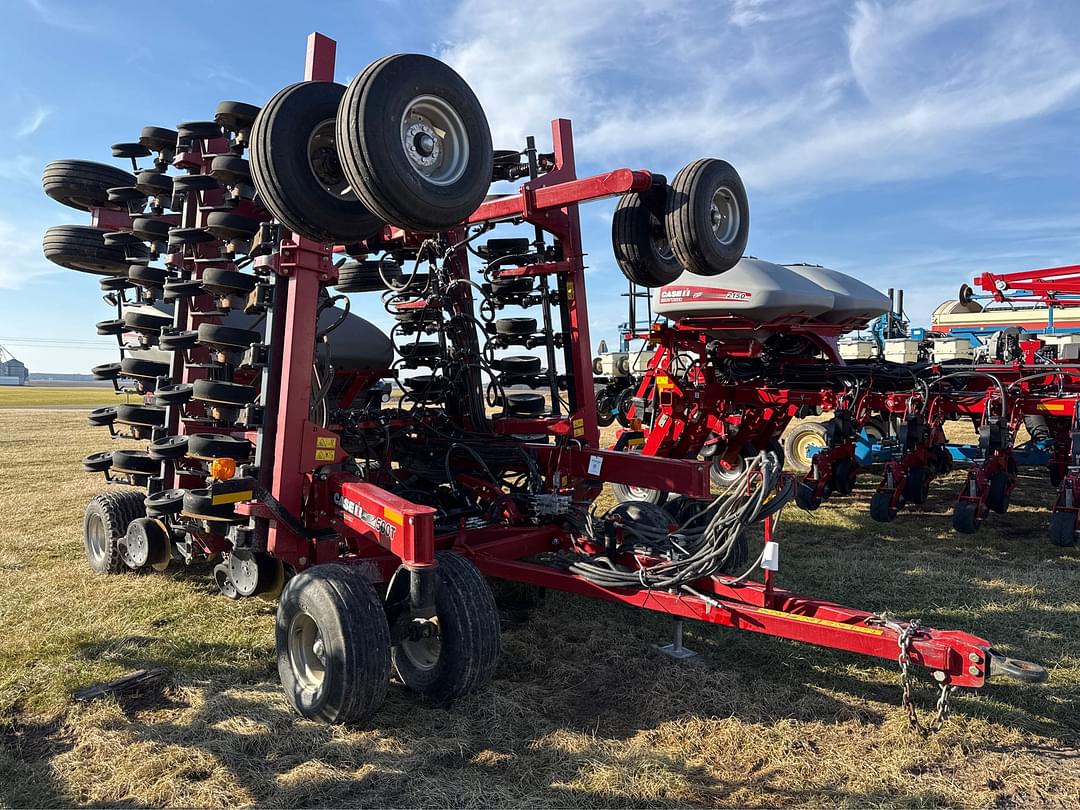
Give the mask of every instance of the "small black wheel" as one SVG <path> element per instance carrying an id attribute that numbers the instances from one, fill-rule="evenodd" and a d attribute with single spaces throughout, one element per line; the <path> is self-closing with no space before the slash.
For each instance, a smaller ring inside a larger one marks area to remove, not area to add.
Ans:
<path id="1" fill-rule="evenodd" d="M 674 254 L 666 234 L 663 218 L 658 217 L 638 192 L 629 192 L 621 197 L 613 215 L 612 226 L 612 241 L 616 262 L 627 279 L 636 285 L 653 288 L 672 283 L 684 272 L 684 268 Z M 670 189 L 666 186 L 645 193 L 660 196 L 659 212 L 665 210 Z"/>
<path id="2" fill-rule="evenodd" d="M 968 534 L 975 534 L 982 523 L 982 517 L 979 513 L 979 502 L 968 500 L 960 500 L 955 503 L 953 514 L 953 528 L 958 532 Z"/>
<path id="3" fill-rule="evenodd" d="M 546 409 L 546 400 L 542 394 L 522 393 L 520 394 L 509 394 L 506 398 L 506 411 L 509 415 L 523 417 L 534 417 L 542 415 Z"/>
<path id="4" fill-rule="evenodd" d="M 670 495 L 667 491 L 612 482 L 610 485 L 615 499 L 621 504 L 636 502 L 641 502 L 661 506 L 665 503 Z M 630 452 L 641 453 L 640 449 L 636 448 Z"/>
<path id="5" fill-rule="evenodd" d="M 225 241 L 238 240 L 250 240 L 260 230 L 261 222 L 256 218 L 229 212 L 213 211 L 208 214 L 206 222 L 206 229 L 215 236 Z"/>
<path id="6" fill-rule="evenodd" d="M 630 418 L 628 414 L 633 399 L 636 393 L 636 389 L 629 387 L 620 392 L 617 396 L 615 402 L 615 417 L 622 428 L 630 428 Z"/>
<path id="7" fill-rule="evenodd" d="M 1011 493 L 1009 489 L 1010 477 L 1007 472 L 1002 471 L 996 473 L 991 476 L 987 493 L 986 502 L 987 507 L 996 513 L 1003 514 L 1008 510 Z"/>
<path id="8" fill-rule="evenodd" d="M 135 284 L 140 287 L 151 289 L 159 289 L 163 288 L 167 277 L 165 269 L 146 265 L 131 265 L 128 271 L 128 278 Z"/>
<path id="9" fill-rule="evenodd" d="M 120 277 L 104 277 L 99 280 L 99 288 L 104 292 L 117 292 L 117 291 L 134 289 L 136 285 L 127 279 Z"/>
<path id="10" fill-rule="evenodd" d="M 713 276 L 731 269 L 742 257 L 747 241 L 749 225 L 749 206 L 744 186 L 736 170 L 726 161 L 714 159 L 700 159 L 683 168 L 672 181 L 665 227 L 673 254 L 685 269 L 698 275 Z"/>
<path id="11" fill-rule="evenodd" d="M 127 329 L 149 335 L 158 336 L 162 328 L 171 325 L 172 317 L 156 311 L 148 311 L 129 309 L 124 312 L 124 322 Z"/>
<path id="12" fill-rule="evenodd" d="M 235 509 L 232 502 L 215 504 L 213 495 L 208 488 L 186 490 L 183 499 L 182 513 L 188 516 L 202 520 L 231 522 L 236 519 Z"/>
<path id="13" fill-rule="evenodd" d="M 158 378 L 168 376 L 170 372 L 170 364 L 130 357 L 125 357 L 121 362 L 121 376 L 153 382 Z"/>
<path id="14" fill-rule="evenodd" d="M 250 129 L 260 110 L 258 106 L 236 101 L 222 101 L 215 107 L 214 122 L 224 129 L 234 133 Z"/>
<path id="15" fill-rule="evenodd" d="M 278 580 L 278 568 L 281 563 L 265 552 L 253 551 L 249 549 L 234 549 L 229 556 L 230 577 L 239 595 L 243 597 L 247 597 L 264 594 L 273 588 Z"/>
<path id="16" fill-rule="evenodd" d="M 359 570 L 340 565 L 319 565 L 292 578 L 284 588 L 277 610 L 275 641 L 279 676 L 288 699 L 299 713 L 306 718 L 331 723 L 360 723 L 371 717 L 385 700 L 391 671 L 390 634 L 386 614 L 375 590 Z"/>
<path id="17" fill-rule="evenodd" d="M 358 197 L 346 177 L 339 159 L 334 123 L 345 87 L 329 82 L 302 82 L 285 88 L 276 94 L 257 115 L 251 132 L 250 165 L 253 181 L 263 205 L 288 228 L 301 235 L 322 243 L 334 242 L 351 243 L 368 239 L 380 231 L 384 224 Z"/>
<path id="18" fill-rule="evenodd" d="M 87 211 L 95 207 L 117 207 L 109 199 L 108 190 L 113 187 L 132 186 L 135 181 L 133 174 L 110 165 L 80 160 L 60 160 L 48 163 L 43 172 L 42 183 L 45 194 L 64 205 L 80 210 Z"/>
<path id="19" fill-rule="evenodd" d="M 195 347 L 198 343 L 198 331 L 181 331 L 167 334 L 165 333 L 161 334 L 158 341 L 158 348 L 164 351 L 186 351 Z"/>
<path id="20" fill-rule="evenodd" d="M 251 184 L 251 172 L 249 162 L 241 157 L 234 155 L 219 155 L 214 157 L 211 163 L 210 174 L 225 185 Z"/>
<path id="21" fill-rule="evenodd" d="M 132 233 L 140 239 L 147 242 L 167 241 L 168 239 L 171 226 L 169 222 L 149 217 L 137 217 L 132 222 Z"/>
<path id="22" fill-rule="evenodd" d="M 115 450 L 112 455 L 112 470 L 137 475 L 155 475 L 160 471 L 159 462 L 149 456 L 146 451 L 138 450 Z"/>
<path id="23" fill-rule="evenodd" d="M 68 269 L 99 275 L 126 276 L 130 263 L 129 258 L 146 258 L 149 254 L 147 247 L 141 243 L 125 247 L 105 244 L 105 229 L 73 225 L 51 226 L 45 233 L 42 244 L 44 256 L 55 264 Z"/>
<path id="24" fill-rule="evenodd" d="M 962 305 L 967 305 L 973 302 L 974 291 L 969 285 L 965 283 L 959 289 L 957 300 Z"/>
<path id="25" fill-rule="evenodd" d="M 495 599 L 486 580 L 473 563 L 451 552 L 439 552 L 437 556 L 435 600 L 436 616 L 430 623 L 411 619 L 408 609 L 408 570 L 400 569 L 389 590 L 387 610 L 394 624 L 395 638 L 401 638 L 390 650 L 394 668 L 404 685 L 432 703 L 443 704 L 482 689 L 494 677 L 501 645 L 499 618 Z"/>
<path id="26" fill-rule="evenodd" d="M 871 498 L 869 510 L 871 518 L 877 522 L 885 523 L 892 522 L 898 514 L 897 510 L 892 508 L 892 493 L 887 491 L 877 491 Z"/>
<path id="27" fill-rule="evenodd" d="M 96 366 L 91 369 L 91 374 L 94 378 L 102 380 L 114 380 L 121 375 L 121 363 L 109 363 Z"/>
<path id="28" fill-rule="evenodd" d="M 117 406 L 108 406 L 106 407 L 98 408 L 91 411 L 87 416 L 87 421 L 90 426 L 105 426 L 114 423 L 117 418 Z"/>
<path id="29" fill-rule="evenodd" d="M 171 301 L 178 299 L 197 295 L 202 292 L 202 286 L 200 281 L 196 280 L 183 280 L 169 279 L 164 286 L 164 300 Z"/>
<path id="30" fill-rule="evenodd" d="M 843 496 L 850 495 L 853 490 L 854 476 L 857 468 L 851 460 L 847 458 L 838 460 L 833 466 L 831 482 L 832 490 L 836 493 Z"/>
<path id="31" fill-rule="evenodd" d="M 494 364 L 500 372 L 513 375 L 535 375 L 541 373 L 542 367 L 541 358 L 531 355 L 513 355 L 497 359 Z"/>
<path id="32" fill-rule="evenodd" d="M 129 159 L 136 159 L 149 156 L 151 152 L 148 148 L 138 143 L 124 142 L 112 144 L 110 148 L 113 157 Z"/>
<path id="33" fill-rule="evenodd" d="M 241 597 L 231 577 L 231 571 L 228 563 L 223 562 L 218 564 L 214 568 L 214 578 L 221 594 L 230 599 L 236 600 Z"/>
<path id="34" fill-rule="evenodd" d="M 210 175 L 195 174 L 178 176 L 173 179 L 173 193 L 177 195 L 182 194 L 187 194 L 193 192 L 201 192 L 218 189 L 220 185 L 216 178 Z"/>
<path id="35" fill-rule="evenodd" d="M 197 332 L 199 343 L 205 346 L 219 347 L 231 350 L 246 349 L 253 344 L 261 341 L 261 335 L 256 331 L 205 323 L 199 325 Z"/>
<path id="36" fill-rule="evenodd" d="M 187 451 L 190 456 L 201 458 L 230 458 L 239 462 L 245 461 L 251 457 L 252 451 L 252 444 L 246 439 L 219 434 L 197 433 L 189 436 Z"/>
<path id="37" fill-rule="evenodd" d="M 147 203 L 147 195 L 133 186 L 123 186 L 108 189 L 108 201 L 118 207 L 126 207 L 135 203 L 140 210 Z"/>
<path id="38" fill-rule="evenodd" d="M 820 507 L 822 502 L 822 497 L 817 491 L 815 484 L 807 481 L 801 481 L 796 490 L 796 505 L 807 511 L 814 511 Z"/>
<path id="39" fill-rule="evenodd" d="M 380 272 L 380 262 L 375 260 L 358 261 L 350 259 L 338 269 L 338 279 L 334 286 L 338 292 L 369 292 L 385 290 L 387 287 Z M 394 279 L 404 283 L 400 276 L 400 269 L 395 265 L 389 265 L 384 271 L 388 278 Z"/>
<path id="40" fill-rule="evenodd" d="M 150 517 L 138 517 L 129 524 L 124 536 L 118 540 L 121 559 L 130 570 L 139 571 L 151 565 L 161 571 L 167 566 L 171 556 L 171 541 L 168 532 L 160 521 Z"/>
<path id="41" fill-rule="evenodd" d="M 231 406 L 243 406 L 255 401 L 258 393 L 254 386 L 228 382 L 207 380 L 196 380 L 193 385 L 193 398 L 200 401 L 204 401 Z"/>
<path id="42" fill-rule="evenodd" d="M 450 66 L 421 54 L 399 54 L 376 60 L 355 77 L 342 98 L 337 123 L 338 151 L 349 183 L 368 208 L 387 222 L 420 232 L 440 231 L 460 222 L 480 206 L 492 181 L 493 155 L 490 131 L 482 106 L 467 83 Z"/>
<path id="43" fill-rule="evenodd" d="M 149 197 L 170 197 L 173 192 L 173 180 L 171 176 L 154 170 L 147 170 L 139 173 L 134 180 L 136 189 Z"/>
<path id="44" fill-rule="evenodd" d="M 919 466 L 908 469 L 904 492 L 905 501 L 917 504 L 925 504 L 929 496 L 930 482 L 929 470 L 925 467 Z"/>
<path id="45" fill-rule="evenodd" d="M 116 421 L 120 423 L 150 427 L 162 427 L 165 422 L 165 410 L 162 406 L 146 405 L 135 405 L 123 404 L 116 407 Z"/>
<path id="46" fill-rule="evenodd" d="M 89 455 L 83 458 L 81 464 L 84 472 L 96 473 L 97 472 L 103 472 L 111 468 L 113 451 L 100 451 Z"/>
<path id="47" fill-rule="evenodd" d="M 783 447 L 786 460 L 789 468 L 803 476 L 810 471 L 813 455 L 820 450 L 825 448 L 828 444 L 827 431 L 823 424 L 814 422 L 804 422 L 793 426 L 785 432 L 783 440 Z"/>
<path id="48" fill-rule="evenodd" d="M 152 151 L 156 152 L 173 150 L 176 145 L 178 134 L 175 130 L 160 127 L 149 126 L 142 128 L 138 142 Z"/>
<path id="49" fill-rule="evenodd" d="M 607 427 L 614 423 L 615 419 L 615 408 L 613 398 L 607 394 L 601 394 L 597 399 L 596 407 L 597 411 L 597 422 L 600 427 Z"/>
<path id="50" fill-rule="evenodd" d="M 159 460 L 175 460 L 187 456 L 189 437 L 185 436 L 167 436 L 152 441 L 148 448 L 149 457 Z"/>
<path id="51" fill-rule="evenodd" d="M 158 387 L 154 393 L 154 399 L 157 404 L 172 405 L 180 405 L 190 400 L 193 394 L 193 385 L 184 383 L 178 383 Z"/>
<path id="52" fill-rule="evenodd" d="M 1069 510 L 1052 511 L 1049 526 L 1049 539 L 1052 544 L 1061 547 L 1071 547 L 1077 545 L 1077 512 Z"/>
<path id="53" fill-rule="evenodd" d="M 442 347 L 440 343 L 436 341 L 411 341 L 396 347 L 401 357 L 408 359 L 433 358 L 441 357 L 442 352 Z"/>
<path id="54" fill-rule="evenodd" d="M 534 334 L 537 330 L 537 322 L 535 318 L 519 317 L 497 319 L 495 326 L 497 334 L 508 336 L 526 336 Z"/>
<path id="55" fill-rule="evenodd" d="M 119 540 L 124 536 L 130 523 L 144 515 L 143 495 L 140 491 L 107 491 L 96 496 L 89 502 L 84 515 L 84 547 L 88 562 L 93 570 L 100 574 L 117 573 L 125 569 L 119 546 Z"/>
<path id="56" fill-rule="evenodd" d="M 255 276 L 238 271 L 222 268 L 209 268 L 204 271 L 201 281 L 203 287 L 216 295 L 245 294 L 255 289 L 257 281 Z"/>
<path id="57" fill-rule="evenodd" d="M 204 228 L 172 228 L 169 233 L 168 245 L 170 250 L 176 250 L 181 249 L 185 246 L 190 246 L 212 242 L 216 240 L 215 236 Z M 183 283 L 192 284 L 194 292 L 198 292 L 198 284 L 192 281 Z"/>
<path id="58" fill-rule="evenodd" d="M 209 140 L 222 137 L 222 133 L 221 126 L 214 121 L 190 121 L 179 123 L 177 127 L 178 138 L 190 138 L 198 140 Z"/>
<path id="59" fill-rule="evenodd" d="M 144 501 L 147 516 L 165 516 L 177 514 L 181 511 L 186 490 L 182 489 L 172 489 L 157 492 L 147 496 Z"/>

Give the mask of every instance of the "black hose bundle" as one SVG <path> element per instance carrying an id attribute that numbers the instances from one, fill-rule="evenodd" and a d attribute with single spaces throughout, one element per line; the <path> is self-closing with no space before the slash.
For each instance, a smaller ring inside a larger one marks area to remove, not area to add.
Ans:
<path id="1" fill-rule="evenodd" d="M 626 520 L 622 525 L 626 545 L 662 559 L 654 564 L 631 569 L 617 564 L 608 556 L 600 555 L 571 563 L 570 570 L 589 581 L 606 588 L 633 587 L 662 590 L 677 588 L 689 589 L 690 582 L 719 573 L 732 555 L 737 543 L 744 541 L 743 532 L 753 523 L 778 512 L 794 493 L 789 479 L 782 487 L 781 467 L 777 455 L 770 451 L 763 451 L 747 464 L 743 473 L 712 501 L 686 519 L 672 532 L 650 520 Z M 604 517 L 594 521 L 592 531 L 603 530 Z M 749 576 L 752 568 L 735 580 L 740 581 Z"/>

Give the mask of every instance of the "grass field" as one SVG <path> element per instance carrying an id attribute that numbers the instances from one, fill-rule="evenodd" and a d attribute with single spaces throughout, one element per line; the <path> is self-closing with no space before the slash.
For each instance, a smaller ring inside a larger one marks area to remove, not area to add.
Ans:
<path id="1" fill-rule="evenodd" d="M 1051 681 L 1039 688 L 1002 683 L 955 697 L 955 713 L 940 734 L 925 741 L 910 732 L 900 706 L 896 665 L 701 625 L 688 625 L 687 644 L 703 654 L 695 663 L 676 663 L 651 653 L 651 644 L 667 640 L 670 625 L 659 616 L 552 593 L 527 622 L 506 622 L 500 670 L 492 687 L 449 708 L 426 708 L 396 685 L 376 720 L 366 728 L 328 727 L 297 719 L 277 687 L 272 636 L 274 605 L 258 600 L 231 602 L 217 595 L 208 570 L 180 570 L 158 575 L 100 577 L 89 572 L 81 551 L 81 512 L 102 481 L 79 471 L 79 458 L 110 445 L 74 411 L 0 411 L 0 629 L 0 805 L 219 806 L 233 805 L 460 806 L 1035 806 L 1076 807 L 1080 802 L 1080 552 L 1061 552 L 1043 539 L 1051 490 L 1040 470 L 1024 471 L 1009 515 L 992 515 L 976 537 L 953 534 L 948 513 L 962 473 L 936 483 L 930 501 L 882 527 L 865 514 L 874 476 L 864 476 L 854 497 L 829 502 L 814 515 L 787 508 L 781 530 L 781 582 L 806 593 L 982 635 L 1009 653 L 1037 660 L 1051 669 Z M 166 666 L 171 674 L 167 689 L 141 698 L 73 704 L 69 694 L 80 686 L 146 666 Z M 933 696 L 926 678 L 917 696 L 924 706 Z"/>
<path id="2" fill-rule="evenodd" d="M 62 386 L 52 387 L 24 386 L 14 387 L 0 386 L 0 408 L 63 407 L 95 407 L 115 404 L 126 400 L 117 397 L 110 386 Z"/>

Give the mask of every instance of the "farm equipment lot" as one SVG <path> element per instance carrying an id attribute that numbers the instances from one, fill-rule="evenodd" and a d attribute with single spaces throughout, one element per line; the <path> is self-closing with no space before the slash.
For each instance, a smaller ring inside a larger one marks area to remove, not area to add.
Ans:
<path id="1" fill-rule="evenodd" d="M 977 536 L 953 533 L 948 514 L 963 471 L 936 484 L 926 505 L 909 508 L 891 525 L 871 522 L 865 506 L 877 477 L 864 475 L 852 497 L 832 499 L 813 515 L 788 506 L 780 527 L 782 585 L 930 624 L 966 627 L 1050 668 L 1050 681 L 1035 689 L 1000 681 L 980 692 L 956 692 L 953 714 L 940 734 L 924 741 L 912 733 L 899 706 L 899 673 L 847 654 L 688 623 L 686 644 L 704 655 L 686 665 L 650 654 L 652 644 L 666 642 L 671 630 L 663 617 L 551 591 L 527 622 L 504 616 L 504 650 L 494 684 L 446 709 L 419 708 L 415 696 L 394 687 L 382 712 L 364 728 L 319 725 L 296 717 L 277 683 L 273 650 L 274 606 L 269 601 L 223 599 L 206 573 L 101 577 L 88 570 L 81 548 L 82 511 L 102 481 L 79 473 L 79 460 L 102 445 L 81 411 L 0 410 L 0 565 L 5 581 L 0 613 L 0 804 L 15 806 L 83 803 L 198 806 L 239 804 L 392 806 L 840 805 L 1077 806 L 1080 792 L 1080 551 L 1048 547 L 1045 538 L 1047 483 L 1044 470 L 1023 468 L 1008 519 L 991 516 Z M 69 696 L 79 687 L 152 666 L 169 670 L 168 686 L 141 697 L 73 704 Z M 916 701 L 926 707 L 934 694 L 924 672 Z"/>

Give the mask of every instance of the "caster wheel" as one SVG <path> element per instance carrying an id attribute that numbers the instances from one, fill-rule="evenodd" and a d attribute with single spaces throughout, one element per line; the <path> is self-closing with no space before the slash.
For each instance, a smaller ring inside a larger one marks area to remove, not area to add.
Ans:
<path id="1" fill-rule="evenodd" d="M 955 503 L 953 514 L 953 528 L 958 532 L 968 534 L 975 534 L 982 523 L 982 517 L 979 513 L 979 504 L 975 501 L 962 500 Z"/>
<path id="2" fill-rule="evenodd" d="M 814 484 L 806 482 L 800 482 L 796 492 L 796 504 L 801 508 L 807 511 L 813 511 L 819 508 L 822 502 L 822 497 L 818 495 Z"/>
<path id="3" fill-rule="evenodd" d="M 231 578 L 231 574 L 229 565 L 225 563 L 220 563 L 214 567 L 214 575 L 215 581 L 222 595 L 230 599 L 236 600 L 240 598 L 240 594 Z"/>
<path id="4" fill-rule="evenodd" d="M 929 495 L 930 481 L 929 469 L 923 467 L 912 467 L 908 472 L 904 490 L 904 500 L 916 504 L 924 504 L 927 500 Z"/>
<path id="5" fill-rule="evenodd" d="M 898 514 L 897 510 L 892 508 L 892 493 L 887 491 L 879 491 L 874 494 L 871 499 L 869 509 L 871 518 L 875 521 L 881 523 L 888 523 L 893 521 Z"/>
<path id="6" fill-rule="evenodd" d="M 1073 511 L 1056 511 L 1051 513 L 1049 529 L 1049 539 L 1052 544 L 1061 547 L 1071 547 L 1077 545 L 1077 513 Z"/>

